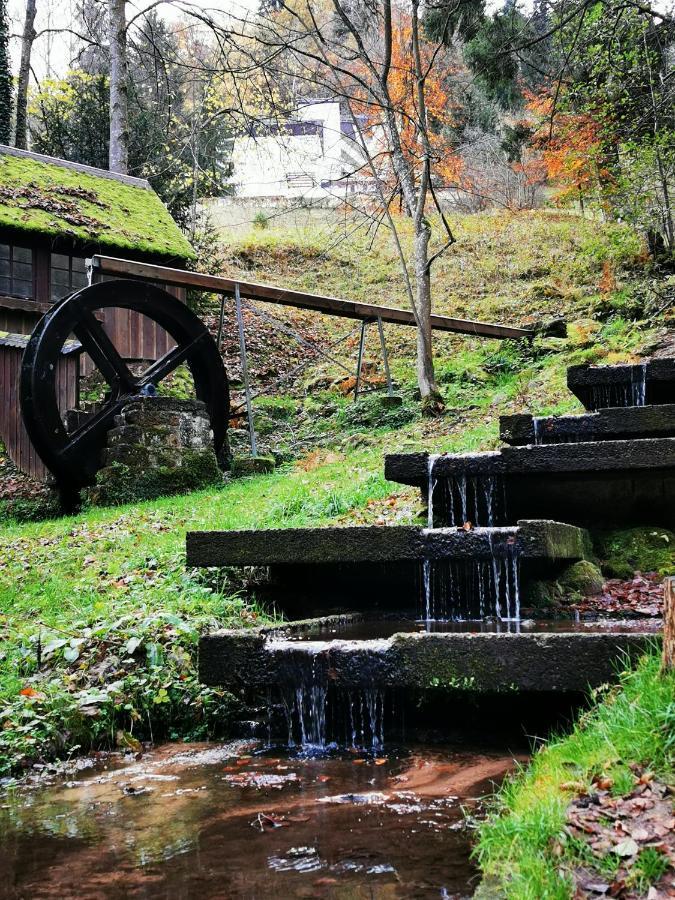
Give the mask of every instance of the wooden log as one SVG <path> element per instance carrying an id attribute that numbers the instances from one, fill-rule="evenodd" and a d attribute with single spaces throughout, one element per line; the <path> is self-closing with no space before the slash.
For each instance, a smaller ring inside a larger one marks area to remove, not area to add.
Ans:
<path id="1" fill-rule="evenodd" d="M 248 299 L 307 309 L 331 315 L 363 321 L 376 320 L 380 317 L 383 322 L 408 326 L 416 326 L 412 312 L 403 309 L 380 306 L 321 295 L 316 295 L 269 285 L 244 281 L 104 256 L 96 255 L 90 260 L 94 270 L 102 274 L 142 278 L 160 282 L 167 285 L 191 287 L 221 294 L 234 294 L 235 284 L 239 285 L 241 296 Z M 503 339 L 532 338 L 533 332 L 527 329 L 437 315 L 431 315 L 432 328 L 440 331 Z"/>
<path id="2" fill-rule="evenodd" d="M 662 659 L 662 672 L 671 672 L 675 671 L 675 576 L 670 576 L 665 579 L 664 588 L 664 625 Z"/>

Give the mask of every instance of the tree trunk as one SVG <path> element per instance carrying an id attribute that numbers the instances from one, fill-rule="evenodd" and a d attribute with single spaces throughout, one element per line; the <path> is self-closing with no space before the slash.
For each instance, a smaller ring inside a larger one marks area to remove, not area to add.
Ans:
<path id="1" fill-rule="evenodd" d="M 30 71 L 32 48 L 36 35 L 34 26 L 37 5 L 36 0 L 27 0 L 22 41 L 17 90 L 15 136 L 15 146 L 20 149 L 27 149 L 27 112 Z"/>
<path id="2" fill-rule="evenodd" d="M 662 672 L 675 672 L 675 577 L 668 577 L 665 581 L 664 589 L 665 593 L 664 606 L 664 624 L 662 666 Z"/>
<path id="3" fill-rule="evenodd" d="M 109 22 L 110 74 L 110 120 L 109 171 L 126 174 L 128 170 L 128 80 L 126 46 L 125 0 L 108 0 Z"/>
<path id="4" fill-rule="evenodd" d="M 8 44 L 9 38 L 7 5 L 6 0 L 0 0 L 0 143 L 9 144 L 11 140 L 12 79 L 9 58 L 9 51 Z"/>
<path id="5" fill-rule="evenodd" d="M 428 266 L 428 248 L 430 237 L 430 227 L 425 218 L 415 223 L 414 260 L 416 291 L 415 305 L 417 324 L 417 377 L 422 399 L 434 397 L 438 394 L 433 362 L 431 318 L 431 284 Z"/>

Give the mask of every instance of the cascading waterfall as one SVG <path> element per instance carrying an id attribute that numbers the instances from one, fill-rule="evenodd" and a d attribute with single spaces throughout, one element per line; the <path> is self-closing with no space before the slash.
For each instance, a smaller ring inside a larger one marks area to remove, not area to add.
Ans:
<path id="1" fill-rule="evenodd" d="M 646 397 L 647 364 L 643 363 L 639 366 L 635 366 L 631 371 L 631 380 L 632 402 L 634 406 L 645 406 Z"/>
<path id="2" fill-rule="evenodd" d="M 421 565 L 422 617 L 430 631 L 433 621 L 476 619 L 492 616 L 501 621 L 518 621 L 520 617 L 518 552 L 509 544 L 505 555 L 494 552 L 490 533 L 491 555 L 489 559 L 458 560 L 439 560 L 423 559 Z M 474 526 L 493 528 L 495 524 L 498 494 L 500 488 L 501 518 L 506 512 L 505 480 L 495 475 L 468 475 L 460 473 L 442 479 L 442 505 L 450 520 L 448 524 L 460 526 L 466 523 L 471 513 Z M 439 480 L 434 474 L 438 456 L 429 454 L 427 469 L 427 528 L 433 530 L 437 513 L 434 502 Z"/>
<path id="3" fill-rule="evenodd" d="M 456 526 L 460 527 L 470 521 L 473 526 L 484 527 L 492 527 L 506 520 L 506 503 L 505 482 L 501 476 L 492 474 L 467 475 L 462 473 L 433 478 L 434 495 L 436 499 L 433 510 L 434 523 L 449 527 Z"/>
<path id="4" fill-rule="evenodd" d="M 286 728 L 286 740 L 289 747 L 321 752 L 338 745 L 363 750 L 377 750 L 384 745 L 385 719 L 394 716 L 393 695 L 391 709 L 386 709 L 387 691 L 376 687 L 347 689 L 332 687 L 330 676 L 330 652 L 322 642 L 308 642 L 302 645 L 284 639 L 269 642 L 270 653 L 284 653 L 289 678 L 287 683 L 268 693 L 268 737 L 271 744 L 273 710 L 278 707 L 283 714 Z M 371 642 L 371 650 L 377 653 L 377 642 Z M 386 645 L 386 641 L 381 641 L 382 650 Z"/>
<path id="5" fill-rule="evenodd" d="M 594 384 L 589 387 L 590 399 L 590 406 L 594 409 L 617 407 L 646 406 L 647 366 L 646 362 L 631 368 L 630 384 L 625 383 L 609 384 Z"/>
<path id="6" fill-rule="evenodd" d="M 505 553 L 503 544 L 489 557 L 481 558 L 422 561 L 422 573 L 423 617 L 426 622 L 460 620 L 475 620 L 487 617 L 493 617 L 501 621 L 518 621 L 520 617 L 520 557 L 516 545 L 507 545 Z"/>
<path id="7" fill-rule="evenodd" d="M 329 690 L 327 685 L 318 683 L 310 684 L 302 683 L 293 687 L 283 687 L 279 689 L 282 710 L 285 719 L 287 735 L 287 745 L 291 748 L 299 747 L 308 750 L 321 751 L 338 745 L 360 750 L 378 750 L 385 744 L 386 692 L 378 688 Z M 392 716 L 394 711 L 392 702 Z"/>

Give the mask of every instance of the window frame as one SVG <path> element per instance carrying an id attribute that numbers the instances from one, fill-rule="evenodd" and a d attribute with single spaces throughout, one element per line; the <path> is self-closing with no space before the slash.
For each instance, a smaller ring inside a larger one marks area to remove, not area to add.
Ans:
<path id="1" fill-rule="evenodd" d="M 1 280 L 7 279 L 9 283 L 9 288 L 6 292 L 5 288 L 0 286 L 0 296 L 18 300 L 31 301 L 36 300 L 36 255 L 33 247 L 0 237 L 0 245 L 8 248 L 8 256 L 1 258 L 7 260 L 10 272 L 6 275 L 0 275 Z M 30 266 L 30 274 L 29 278 L 20 277 L 15 274 L 14 269 L 15 264 Z M 29 294 L 18 293 L 14 287 L 16 281 L 30 284 Z M 28 252 L 31 260 L 15 260 L 15 253 L 17 249 Z"/>

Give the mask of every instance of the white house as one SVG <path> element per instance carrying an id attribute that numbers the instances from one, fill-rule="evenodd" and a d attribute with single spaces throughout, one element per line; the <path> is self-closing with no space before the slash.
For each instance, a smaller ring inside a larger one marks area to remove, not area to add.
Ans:
<path id="1" fill-rule="evenodd" d="M 233 146 L 231 182 L 236 196 L 243 198 L 278 198 L 338 201 L 347 194 L 366 191 L 371 178 L 350 116 L 343 111 L 339 99 L 316 99 L 299 103 L 294 115 L 289 120 L 262 125 L 251 130 L 249 134 L 236 138 Z"/>

